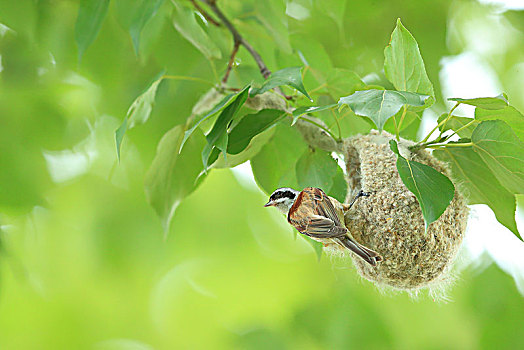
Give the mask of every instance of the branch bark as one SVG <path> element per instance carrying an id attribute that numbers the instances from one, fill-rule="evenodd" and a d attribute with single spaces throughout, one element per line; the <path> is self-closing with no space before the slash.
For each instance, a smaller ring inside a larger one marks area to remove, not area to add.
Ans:
<path id="1" fill-rule="evenodd" d="M 216 26 L 220 26 L 220 23 L 218 22 L 205 11 L 196 1 L 197 0 L 190 0 L 190 1 L 193 5 L 197 11 L 199 11 L 206 20 Z"/>
<path id="2" fill-rule="evenodd" d="M 235 57 L 238 51 L 239 47 L 241 43 L 240 42 L 235 40 L 234 42 L 234 46 L 232 52 L 230 56 L 230 60 L 229 60 L 226 72 L 222 80 L 222 82 L 225 84 L 227 82 L 228 78 L 233 66 Z"/>
<path id="3" fill-rule="evenodd" d="M 246 48 L 255 61 L 263 77 L 266 79 L 270 76 L 271 72 L 265 64 L 259 53 L 248 43 L 224 14 L 216 5 L 216 0 L 200 0 L 202 1 L 209 6 L 209 7 L 232 34 L 235 44 L 238 43 Z M 227 74 L 229 74 L 229 68 Z"/>

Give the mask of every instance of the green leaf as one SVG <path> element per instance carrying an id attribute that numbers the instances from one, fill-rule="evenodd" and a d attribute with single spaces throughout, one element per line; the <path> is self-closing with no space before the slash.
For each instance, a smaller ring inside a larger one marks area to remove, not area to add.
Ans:
<path id="1" fill-rule="evenodd" d="M 489 110 L 496 110 L 503 109 L 508 106 L 507 96 L 504 93 L 495 97 L 485 97 L 469 99 L 457 98 L 448 98 L 448 100 L 470 105 L 478 107 Z"/>
<path id="2" fill-rule="evenodd" d="M 318 112 L 336 107 L 338 105 L 336 104 L 330 104 L 332 105 L 318 106 L 319 107 L 311 106 L 303 106 L 299 107 L 292 112 L 292 113 L 293 118 L 291 126 L 292 124 L 293 126 L 300 117 L 301 116 L 305 114 Z"/>
<path id="3" fill-rule="evenodd" d="M 400 136 L 406 139 L 410 139 L 416 142 L 417 132 L 421 121 L 421 117 L 416 113 L 412 111 L 406 111 L 406 113 L 402 124 L 400 127 Z M 396 134 L 396 130 L 395 123 L 399 124 L 403 112 L 402 108 L 395 116 L 395 120 L 392 118 L 388 119 L 384 125 L 384 129 L 392 134 Z"/>
<path id="4" fill-rule="evenodd" d="M 330 154 L 324 151 L 307 149 L 298 160 L 296 166 L 296 172 L 298 183 L 301 189 L 307 187 L 316 187 L 321 188 L 324 192 L 328 193 L 331 189 L 333 185 L 333 180 L 336 175 L 339 168 L 335 160 L 331 156 Z"/>
<path id="5" fill-rule="evenodd" d="M 308 147 L 297 130 L 284 123 L 280 123 L 276 126 L 274 136 L 260 151 L 255 157 L 251 159 L 251 164 L 255 179 L 260 188 L 267 194 L 272 193 L 276 188 L 283 187 L 289 187 L 298 189 L 299 185 L 296 176 L 295 166 L 297 160 Z"/>
<path id="6" fill-rule="evenodd" d="M 405 185 L 416 197 L 420 205 L 427 229 L 428 226 L 439 218 L 453 199 L 455 190 L 453 183 L 445 176 L 430 166 L 404 158 L 399 152 L 397 142 L 390 139 L 390 148 L 398 156 L 396 164 L 399 175 Z"/>
<path id="7" fill-rule="evenodd" d="M 444 124 L 439 127 L 439 130 L 442 132 L 449 130 L 455 131 L 460 130 L 457 134 L 463 138 L 471 138 L 472 133 L 475 128 L 480 122 L 472 118 L 460 117 L 452 115 L 452 117 Z M 448 113 L 444 113 L 438 118 L 437 122 L 440 124 L 448 115 Z"/>
<path id="8" fill-rule="evenodd" d="M 285 3 L 279 0 L 275 1 L 269 0 L 263 1 L 255 1 L 255 15 L 257 18 L 263 25 L 274 39 L 273 44 L 277 45 L 280 49 L 287 54 L 291 54 L 292 52 L 291 46 L 289 41 L 289 37 L 287 25 L 287 17 L 285 13 L 286 9 Z"/>
<path id="9" fill-rule="evenodd" d="M 202 117 L 208 113 L 212 110 L 228 96 L 220 87 L 213 87 L 200 96 L 196 103 L 192 106 L 191 113 L 194 117 Z M 231 97 L 235 95 L 235 93 L 228 95 Z"/>
<path id="10" fill-rule="evenodd" d="M 212 145 L 208 143 L 207 142 L 203 149 L 201 155 L 202 162 L 204 166 L 204 172 L 207 173 L 209 163 L 210 164 L 211 164 L 217 160 L 220 153 L 218 148 L 215 148 L 215 145 Z M 227 138 L 227 135 L 223 136 Z M 226 157 L 225 153 L 223 156 Z"/>
<path id="11" fill-rule="evenodd" d="M 434 97 L 434 93 L 433 86 L 427 75 L 424 63 L 417 43 L 415 39 L 408 30 L 404 27 L 398 18 L 396 27 L 392 33 L 390 42 L 384 51 L 385 58 L 384 67 L 385 74 L 388 80 L 391 81 L 397 90 L 402 91 L 414 92 Z"/>
<path id="12" fill-rule="evenodd" d="M 120 154 L 121 146 L 123 139 L 124 136 L 127 129 L 127 121 L 128 123 L 127 116 L 122 123 L 117 129 L 115 132 L 115 139 L 117 151 L 117 155 L 119 162 L 120 160 Z"/>
<path id="13" fill-rule="evenodd" d="M 350 94 L 353 94 L 356 90 L 360 90 L 364 89 L 366 85 L 356 73 L 352 71 L 345 69 L 339 68 L 335 68 L 331 70 L 327 77 L 326 83 L 329 94 L 336 100 L 343 96 Z"/>
<path id="14" fill-rule="evenodd" d="M 518 194 L 524 194 L 524 144 L 516 136 L 510 126 L 503 121 L 497 120 L 482 121 L 474 131 L 471 138 L 473 144 L 473 148 L 480 156 L 488 166 L 503 186 L 513 193 Z"/>
<path id="15" fill-rule="evenodd" d="M 213 148 L 216 147 L 221 150 L 225 157 L 227 149 L 228 139 L 227 129 L 229 124 L 245 102 L 248 96 L 250 87 L 249 85 L 236 95 L 234 99 L 221 113 L 215 122 L 212 129 L 206 136 L 207 143 L 202 152 L 202 160 L 204 167 L 204 171 L 207 171 L 209 157 Z"/>
<path id="16" fill-rule="evenodd" d="M 78 47 L 79 60 L 81 59 L 84 53 L 89 46 L 95 39 L 101 27 L 103 21 L 107 13 L 109 2 L 109 0 L 81 0 L 80 3 L 78 14 L 75 26 L 75 37 Z"/>
<path id="17" fill-rule="evenodd" d="M 264 146 L 270 141 L 274 134 L 275 128 L 271 127 L 266 130 L 258 134 L 252 138 L 247 147 L 237 154 L 227 154 L 227 158 L 222 156 L 218 156 L 221 153 L 215 148 L 217 152 L 217 161 L 212 161 L 213 155 L 210 156 L 209 162 L 213 168 L 231 168 L 241 164 L 251 159 L 257 155 Z"/>
<path id="18" fill-rule="evenodd" d="M 344 173 L 340 167 L 339 168 L 338 166 L 337 173 L 333 179 L 333 184 L 329 192 L 328 191 L 328 195 L 338 200 L 339 202 L 344 203 L 347 194 L 348 186 Z"/>
<path id="19" fill-rule="evenodd" d="M 138 56 L 139 48 L 140 36 L 141 32 L 145 25 L 156 13 L 162 4 L 164 0 L 142 0 L 140 4 L 137 8 L 134 16 L 131 22 L 129 30 L 132 40 L 135 51 Z"/>
<path id="20" fill-rule="evenodd" d="M 430 96 L 404 91 L 382 90 L 366 90 L 362 91 L 358 91 L 351 95 L 339 99 L 338 106 L 347 105 L 352 109 L 355 114 L 368 117 L 373 120 L 378 129 L 382 130 L 385 123 L 389 118 L 397 113 L 404 105 L 417 106 L 423 106 L 425 100 Z"/>
<path id="21" fill-rule="evenodd" d="M 208 59 L 220 59 L 222 55 L 220 50 L 214 42 L 210 39 L 208 35 L 197 22 L 193 9 L 187 8 L 175 1 L 173 4 L 176 10 L 173 16 L 173 23 L 178 32 L 196 48 Z"/>
<path id="22" fill-rule="evenodd" d="M 325 73 L 333 70 L 333 66 L 330 55 L 327 52 L 324 45 L 316 40 L 312 40 L 311 34 L 303 33 L 299 33 L 298 31 L 294 31 L 290 37 L 292 41 L 292 46 L 302 64 L 308 67 L 307 76 L 314 79 L 310 80 L 312 84 L 325 82 Z M 291 66 L 295 64 L 295 59 L 291 60 L 287 60 L 281 63 L 279 61 L 285 57 L 279 54 L 277 60 L 281 66 Z"/>
<path id="23" fill-rule="evenodd" d="M 323 1 L 319 4 L 318 9 L 334 20 L 340 30 L 343 30 L 343 26 L 345 17 L 346 1 L 344 0 L 339 0 L 337 1 Z"/>
<path id="24" fill-rule="evenodd" d="M 176 126 L 165 134 L 162 138 L 158 146 L 156 155 L 145 177 L 145 192 L 148 201 L 161 219 L 165 232 L 167 233 L 172 218 L 177 207 L 185 197 L 195 190 L 199 183 L 196 180 L 202 170 L 202 165 L 199 159 L 200 152 L 206 141 L 201 131 L 195 132 L 188 140 L 186 146 L 182 152 L 178 153 L 184 130 L 182 126 Z"/>
<path id="25" fill-rule="evenodd" d="M 375 128 L 373 121 L 366 117 L 359 116 L 349 109 L 346 109 L 341 111 L 336 110 L 334 111 L 335 115 L 339 121 L 341 129 L 341 134 L 342 138 L 346 138 L 352 136 L 360 134 L 366 134 Z M 330 127 L 336 127 L 334 124 Z"/>
<path id="26" fill-rule="evenodd" d="M 217 148 L 212 148 L 212 150 L 210 152 L 208 159 L 208 164 L 212 164 L 216 162 L 218 159 L 220 155 L 220 150 Z M 225 161 L 226 163 L 229 159 L 229 156 L 227 159 L 223 153 L 223 158 Z M 207 174 L 207 170 L 209 169 L 205 169 L 202 173 L 203 174 Z M 206 145 L 207 147 L 207 144 Z"/>
<path id="27" fill-rule="evenodd" d="M 504 188 L 490 170 L 487 165 L 477 153 L 470 148 L 456 147 L 450 147 L 440 150 L 435 150 L 433 153 L 436 157 L 450 163 L 453 175 L 460 183 L 463 187 L 468 198 L 468 204 L 487 204 L 493 211 L 499 222 L 518 236 L 518 232 L 515 218 L 516 204 L 514 195 Z"/>
<path id="28" fill-rule="evenodd" d="M 276 87 L 286 85 L 290 86 L 296 89 L 312 101 L 311 97 L 308 94 L 303 84 L 301 74 L 301 67 L 291 67 L 282 69 L 271 74 L 269 78 L 265 81 L 261 87 L 257 89 L 252 89 L 250 96 L 252 96 L 263 93 Z"/>
<path id="29" fill-rule="evenodd" d="M 128 110 L 126 117 L 120 126 L 115 132 L 115 137 L 118 159 L 120 159 L 120 154 L 121 144 L 126 131 L 138 125 L 143 124 L 149 119 L 154 103 L 157 89 L 160 83 L 163 79 L 163 73 L 162 71 L 144 93 L 137 97 Z"/>
<path id="30" fill-rule="evenodd" d="M 146 122 L 149 118 L 155 101 L 156 93 L 159 85 L 163 79 L 162 72 L 159 78 L 154 81 L 144 93 L 137 97 L 128 110 L 127 114 L 128 122 L 128 129 L 132 128 L 136 125 L 142 124 Z"/>
<path id="31" fill-rule="evenodd" d="M 225 158 L 226 157 L 227 147 L 229 139 L 229 135 L 227 133 L 227 128 L 225 132 L 219 136 L 215 144 L 215 147 L 222 152 Z"/>
<path id="32" fill-rule="evenodd" d="M 416 114 L 417 113 L 411 111 L 407 111 L 404 123 L 400 131 L 400 137 L 411 140 L 416 142 L 418 140 L 417 136 L 420 128 L 421 123 L 421 119 L 420 115 Z"/>
<path id="33" fill-rule="evenodd" d="M 288 2 L 286 8 L 286 15 L 299 21 L 302 21 L 310 17 L 311 5 L 312 5 L 311 1 L 307 0 L 294 0 Z"/>
<path id="34" fill-rule="evenodd" d="M 264 109 L 255 114 L 249 114 L 243 117 L 242 119 L 231 132 L 229 136 L 229 143 L 227 146 L 227 153 L 232 154 L 237 154 L 243 151 L 249 144 L 252 138 L 258 134 L 264 131 L 276 123 L 285 113 L 284 111 L 272 109 Z"/>
<path id="35" fill-rule="evenodd" d="M 324 192 L 342 202 L 344 201 L 347 193 L 347 184 L 342 170 L 338 165 L 335 159 L 327 152 L 318 149 L 314 150 L 308 148 L 297 161 L 296 168 L 296 174 L 300 190 L 306 187 L 316 187 L 321 188 Z"/>
<path id="36" fill-rule="evenodd" d="M 238 95 L 234 93 L 226 96 L 214 107 L 205 115 L 194 124 L 189 130 L 185 131 L 184 137 L 181 143 L 179 152 L 181 152 L 187 140 L 200 124 L 210 118 L 217 113 L 221 111 L 229 105 L 233 101 L 233 97 Z"/>
<path id="37" fill-rule="evenodd" d="M 515 108 L 511 106 L 506 106 L 505 108 L 496 110 L 488 110 L 480 108 L 475 108 L 475 119 L 480 121 L 487 120 L 493 120 L 497 119 L 506 122 L 513 130 L 519 139 L 524 142 L 524 116 Z"/>

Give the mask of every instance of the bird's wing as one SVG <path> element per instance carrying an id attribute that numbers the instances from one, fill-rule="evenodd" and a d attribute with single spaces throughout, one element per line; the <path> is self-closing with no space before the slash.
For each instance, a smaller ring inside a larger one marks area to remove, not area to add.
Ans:
<path id="1" fill-rule="evenodd" d="M 309 217 L 306 224 L 304 229 L 303 234 L 316 238 L 330 238 L 339 237 L 345 235 L 347 231 L 345 227 L 337 226 L 331 219 L 321 216 L 314 215 L 316 216 Z"/>
<path id="2" fill-rule="evenodd" d="M 314 188 L 315 192 L 314 193 L 314 199 L 316 203 L 316 210 L 318 215 L 323 216 L 333 221 L 336 226 L 343 226 L 340 221 L 335 208 L 329 197 L 321 190 L 317 188 Z"/>
<path id="3" fill-rule="evenodd" d="M 333 239 L 343 246 L 357 254 L 374 267 L 377 263 L 383 258 L 377 253 L 361 245 L 347 235 L 348 229 L 342 225 L 332 200 L 321 190 L 317 188 L 305 188 L 297 197 L 288 214 L 288 221 L 301 233 L 313 238 L 322 239 Z"/>
<path id="4" fill-rule="evenodd" d="M 288 215 L 288 221 L 303 234 L 317 238 L 329 238 L 338 237 L 346 233 L 347 229 L 341 225 L 340 220 L 337 215 L 334 207 L 330 200 L 323 191 L 317 188 L 306 188 L 298 196 Z"/>

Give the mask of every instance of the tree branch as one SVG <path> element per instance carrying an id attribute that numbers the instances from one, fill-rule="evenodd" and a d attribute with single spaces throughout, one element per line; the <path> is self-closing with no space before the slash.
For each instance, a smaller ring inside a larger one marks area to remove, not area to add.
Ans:
<path id="1" fill-rule="evenodd" d="M 244 46 L 253 58 L 259 68 L 261 75 L 266 79 L 270 76 L 271 72 L 267 67 L 264 62 L 260 55 L 242 36 L 224 14 L 216 5 L 216 0 L 200 0 L 207 4 L 210 8 L 231 33 L 233 37 L 235 43 L 240 43 L 240 45 Z"/>
<path id="2" fill-rule="evenodd" d="M 235 40 L 234 42 L 234 46 L 232 52 L 230 56 L 230 60 L 229 60 L 226 72 L 222 80 L 222 82 L 225 84 L 227 82 L 230 72 L 231 72 L 235 57 L 238 51 L 239 47 L 241 43 L 240 42 Z"/>
<path id="3" fill-rule="evenodd" d="M 220 23 L 218 22 L 205 11 L 196 1 L 197 0 L 190 0 L 190 1 L 193 5 L 197 11 L 199 11 L 206 20 L 216 26 L 220 26 Z"/>

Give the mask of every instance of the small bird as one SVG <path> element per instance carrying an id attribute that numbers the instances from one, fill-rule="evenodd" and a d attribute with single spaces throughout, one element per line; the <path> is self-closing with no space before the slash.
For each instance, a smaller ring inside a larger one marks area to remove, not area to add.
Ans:
<path id="1" fill-rule="evenodd" d="M 309 187 L 300 192 L 290 188 L 280 188 L 274 191 L 265 205 L 265 207 L 274 206 L 287 216 L 288 222 L 296 228 L 301 233 L 323 243 L 334 242 L 345 248 L 349 249 L 373 266 L 383 259 L 378 253 L 363 246 L 352 239 L 348 230 L 344 225 L 344 212 L 350 209 L 357 199 L 363 196 L 370 196 L 366 192 L 360 191 L 350 204 L 342 204 L 335 199 L 326 195 L 322 190 L 318 188 Z"/>

